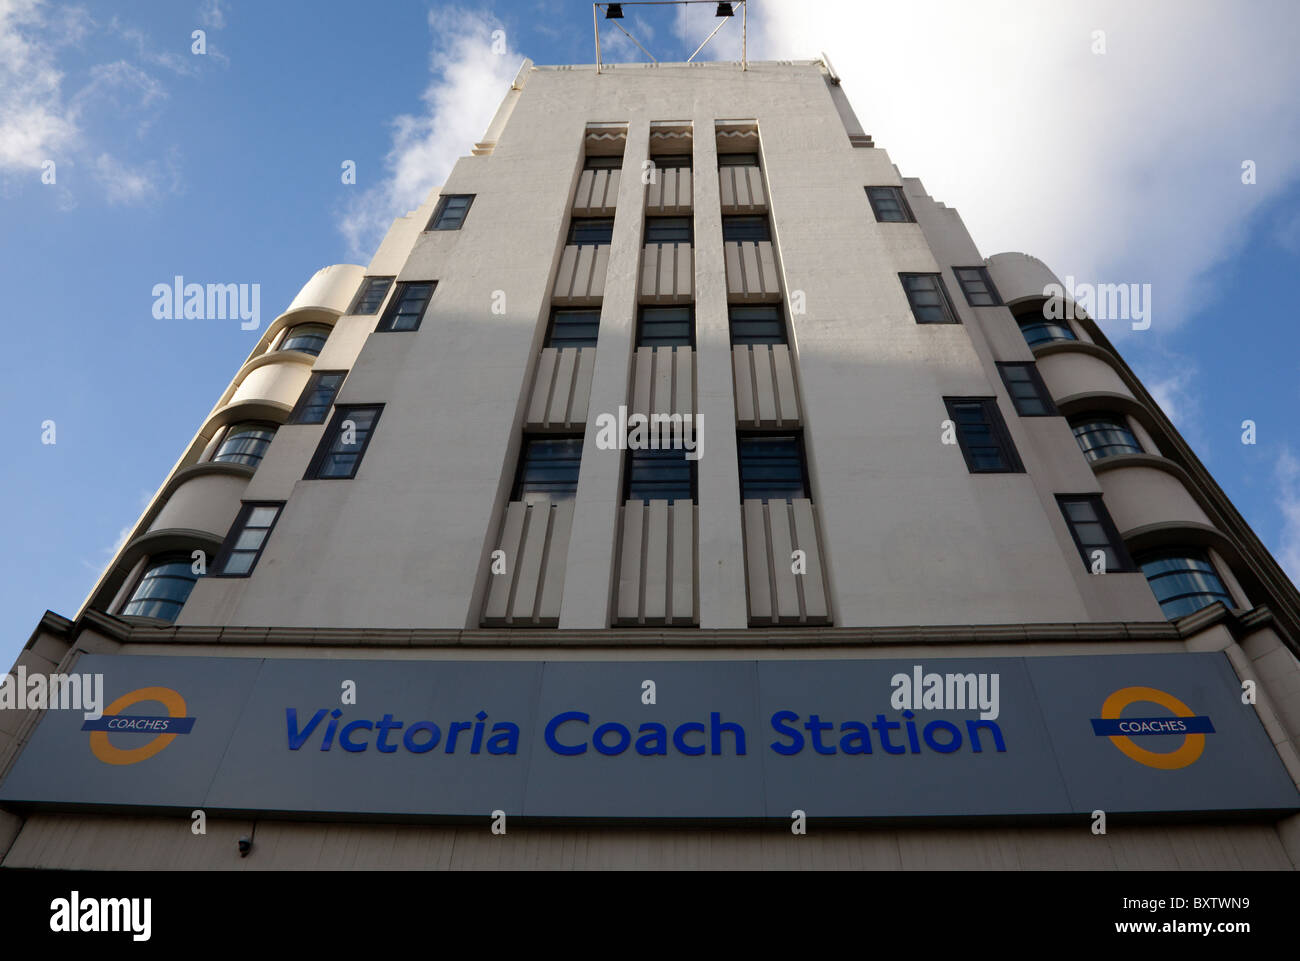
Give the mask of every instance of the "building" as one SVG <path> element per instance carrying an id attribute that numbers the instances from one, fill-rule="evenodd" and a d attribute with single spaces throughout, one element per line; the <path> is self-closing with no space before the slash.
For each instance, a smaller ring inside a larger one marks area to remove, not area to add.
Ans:
<path id="1" fill-rule="evenodd" d="M 863 129 L 826 63 L 809 62 L 523 67 L 484 137 L 424 205 L 395 221 L 370 264 L 324 267 L 262 335 L 74 620 L 47 613 L 17 664 L 28 674 L 103 674 L 102 718 L 69 709 L 0 710 L 0 845 L 6 866 L 221 868 L 450 867 L 1293 868 L 1300 863 L 1300 596 L 1100 330 L 1069 297 L 1049 297 L 1054 273 L 1026 253 L 980 254 L 957 214 L 900 174 Z"/>

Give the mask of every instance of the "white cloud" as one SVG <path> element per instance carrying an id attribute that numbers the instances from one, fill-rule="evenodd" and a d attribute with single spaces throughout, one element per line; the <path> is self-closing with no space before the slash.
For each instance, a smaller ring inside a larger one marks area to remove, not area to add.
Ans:
<path id="1" fill-rule="evenodd" d="M 1153 330 L 1159 335 L 1185 321 L 1212 269 L 1241 246 L 1249 219 L 1300 175 L 1300 112 L 1294 110 L 1300 63 L 1293 50 L 1300 31 L 1300 7 L 1291 2 L 1150 4 L 1103 0 L 1086 4 L 1028 4 L 1006 0 L 918 0 L 904 4 L 868 4 L 838 0 L 768 0 L 749 25 L 751 59 L 810 59 L 828 53 L 865 128 L 908 176 L 920 177 L 931 195 L 960 211 L 982 253 L 1026 250 L 1079 281 L 1153 284 Z M 1258 184 L 1241 184 L 1241 161 L 1257 164 Z M 1105 30 L 1106 54 L 1092 54 L 1093 30 Z M 1121 322 L 1110 332 L 1117 338 L 1131 335 Z"/>
<path id="2" fill-rule="evenodd" d="M 132 168 L 106 153 L 98 156 L 94 162 L 94 174 L 104 188 L 109 203 L 115 205 L 132 204 L 148 198 L 157 191 L 156 182 L 145 170 Z"/>
<path id="3" fill-rule="evenodd" d="M 223 29 L 225 25 L 225 14 L 221 7 L 221 0 L 207 0 L 200 8 L 199 18 L 202 25 L 209 29 Z"/>
<path id="4" fill-rule="evenodd" d="M 0 173 L 39 169 L 45 160 L 54 158 L 77 139 L 79 132 L 75 117 L 69 114 L 61 95 L 63 75 L 57 68 L 52 44 L 37 37 L 46 25 L 39 0 L 0 0 Z"/>
<path id="5" fill-rule="evenodd" d="M 1275 464 L 1274 478 L 1276 483 L 1276 503 L 1282 515 L 1282 527 L 1276 542 L 1276 559 L 1294 583 L 1300 584 L 1300 459 L 1293 455 L 1289 447 L 1284 447 Z"/>
<path id="6" fill-rule="evenodd" d="M 491 17 L 454 7 L 431 10 L 428 19 L 433 42 L 429 65 L 432 78 L 422 95 L 425 111 L 418 116 L 401 115 L 393 119 L 393 143 L 385 161 L 387 173 L 383 180 L 350 200 L 338 224 L 350 247 L 350 256 L 368 259 L 393 220 L 423 203 L 431 190 L 441 185 L 457 159 L 468 154 L 472 145 L 482 137 L 524 58 L 508 46 L 503 54 L 494 53 L 492 32 L 501 26 Z"/>
<path id="7" fill-rule="evenodd" d="M 686 54 L 678 58 L 655 48 L 655 30 L 650 24 L 629 9 L 625 18 L 621 21 L 598 20 L 600 36 L 602 62 L 612 63 L 627 62 L 649 62 L 646 51 L 659 60 L 685 59 Z M 638 43 L 647 50 L 637 47 Z"/>
<path id="8" fill-rule="evenodd" d="M 1168 373 L 1160 379 L 1150 381 L 1147 388 L 1159 406 L 1172 422 L 1186 424 L 1190 414 L 1190 405 L 1196 401 L 1190 389 L 1194 374 L 1192 369 Z"/>

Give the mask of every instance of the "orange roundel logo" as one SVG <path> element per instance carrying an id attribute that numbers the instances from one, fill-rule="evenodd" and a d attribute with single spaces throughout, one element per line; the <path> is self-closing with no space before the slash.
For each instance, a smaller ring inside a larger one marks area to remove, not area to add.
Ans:
<path id="1" fill-rule="evenodd" d="M 154 686 L 134 690 L 113 701 L 98 719 L 86 721 L 81 729 L 91 731 L 89 741 L 92 752 L 102 762 L 118 766 L 135 764 L 156 756 L 181 734 L 189 734 L 195 719 L 187 716 L 187 705 L 181 694 L 168 687 Z M 161 703 L 168 712 L 166 716 L 126 714 L 122 712 L 134 705 L 148 702 Z M 133 747 L 122 747 L 110 742 L 110 736 L 119 736 L 135 739 L 145 735 L 153 735 L 148 740 Z"/>
<path id="2" fill-rule="evenodd" d="M 1104 701 L 1100 718 L 1091 719 L 1095 734 L 1108 737 L 1119 750 L 1133 760 L 1148 767 L 1163 770 L 1179 770 L 1192 764 L 1201 756 L 1206 744 L 1206 734 L 1215 732 L 1209 717 L 1198 715 L 1180 699 L 1164 691 L 1146 686 L 1132 686 L 1115 691 Z M 1166 752 L 1153 751 L 1138 745 L 1132 737 L 1151 735 L 1181 737 L 1181 743 L 1174 750 Z M 1172 713 L 1174 717 L 1123 717 L 1122 712 L 1132 704 L 1149 703 L 1157 705 Z"/>

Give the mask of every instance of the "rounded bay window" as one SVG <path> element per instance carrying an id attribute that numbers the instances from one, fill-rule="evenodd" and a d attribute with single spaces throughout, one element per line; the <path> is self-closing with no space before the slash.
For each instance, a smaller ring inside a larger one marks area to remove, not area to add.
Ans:
<path id="1" fill-rule="evenodd" d="M 1027 343 L 1031 348 L 1043 344 L 1060 341 L 1075 341 L 1079 339 L 1065 318 L 1053 318 L 1046 315 L 1048 306 L 1051 301 L 1042 301 L 1033 305 L 1017 309 L 1013 314 Z"/>
<path id="2" fill-rule="evenodd" d="M 1069 424 L 1082 452 L 1090 462 L 1117 455 L 1145 453 L 1143 448 L 1124 417 L 1117 413 L 1091 412 L 1069 418 Z"/>
<path id="3" fill-rule="evenodd" d="M 121 611 L 122 615 L 145 617 L 171 622 L 175 620 L 199 577 L 193 570 L 194 561 L 191 555 L 177 552 L 151 557 L 137 585 Z"/>
<path id="4" fill-rule="evenodd" d="M 283 350 L 293 350 L 318 356 L 330 334 L 332 328 L 327 325 L 310 323 L 300 324 L 289 329 L 278 349 Z"/>
<path id="5" fill-rule="evenodd" d="M 1236 606 L 1232 597 L 1205 551 L 1186 548 L 1175 548 L 1148 552 L 1137 555 L 1135 561 L 1145 575 L 1167 619 L 1174 620 L 1202 609 L 1220 600 L 1230 609 Z"/>
<path id="6" fill-rule="evenodd" d="M 228 428 L 222 441 L 212 458 L 212 462 L 241 464 L 252 467 L 258 466 L 276 433 L 276 425 L 262 422 L 243 422 L 234 424 Z"/>

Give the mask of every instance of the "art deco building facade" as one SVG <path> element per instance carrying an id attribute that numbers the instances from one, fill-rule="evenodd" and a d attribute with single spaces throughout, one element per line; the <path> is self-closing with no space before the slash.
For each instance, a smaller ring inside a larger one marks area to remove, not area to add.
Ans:
<path id="1" fill-rule="evenodd" d="M 74 621 L 47 613 L 17 663 L 28 673 L 102 672 L 104 718 L 62 710 L 0 710 L 0 846 L 6 866 L 235 868 L 444 867 L 1294 868 L 1300 861 L 1300 597 L 1093 320 L 1043 306 L 1052 271 L 1027 253 L 980 254 L 957 214 L 899 173 L 859 124 L 832 72 L 821 62 L 523 67 L 485 136 L 424 205 L 395 221 L 370 264 L 324 267 L 267 329 L 195 435 Z M 679 431 L 658 449 L 638 448 L 641 414 Z"/>

